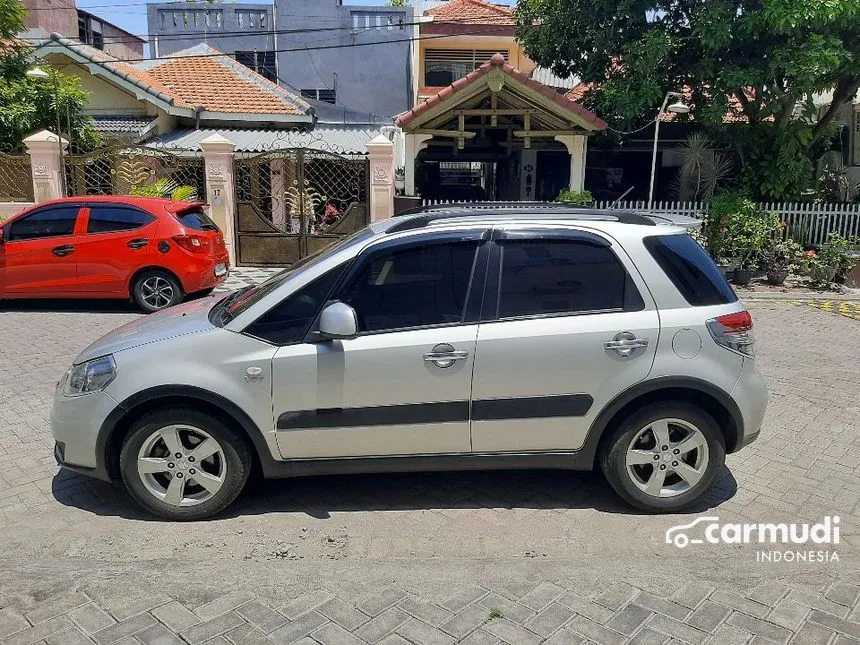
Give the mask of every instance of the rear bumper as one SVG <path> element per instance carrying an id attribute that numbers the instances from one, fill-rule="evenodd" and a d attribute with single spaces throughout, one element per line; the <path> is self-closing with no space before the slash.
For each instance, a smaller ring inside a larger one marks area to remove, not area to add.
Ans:
<path id="1" fill-rule="evenodd" d="M 766 383 L 756 368 L 754 360 L 745 357 L 743 364 L 741 375 L 732 391 L 731 396 L 737 404 L 743 418 L 743 435 L 739 438 L 736 450 L 748 445 L 758 438 L 763 422 L 767 406 L 768 398 Z"/>
<path id="2" fill-rule="evenodd" d="M 185 273 L 182 277 L 183 287 L 186 293 L 190 294 L 205 290 L 214 288 L 224 283 L 229 275 L 230 268 L 228 256 L 222 258 L 206 259 L 205 263 L 201 262 Z M 220 275 L 216 275 L 216 269 L 222 264 L 227 270 Z"/>

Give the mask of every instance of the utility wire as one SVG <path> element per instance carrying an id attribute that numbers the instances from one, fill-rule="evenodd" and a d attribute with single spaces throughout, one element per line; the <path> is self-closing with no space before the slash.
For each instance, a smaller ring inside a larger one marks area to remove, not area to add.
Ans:
<path id="1" fill-rule="evenodd" d="M 275 53 L 284 53 L 310 51 L 345 49 L 410 42 L 432 40 L 452 37 L 448 34 L 435 34 L 431 35 L 396 39 L 380 40 L 371 42 L 329 45 L 308 46 L 282 49 L 266 50 Z M 133 63 L 167 59 L 172 60 L 225 57 L 231 57 L 229 53 L 217 52 L 206 54 L 196 54 L 165 56 L 159 59 L 145 58 L 109 60 L 99 62 L 111 64 L 118 63 Z M 93 47 L 83 43 L 73 42 L 66 45 L 72 48 L 79 47 Z M 458 35 L 479 35 L 487 31 L 479 32 L 464 32 Z"/>
<path id="2" fill-rule="evenodd" d="M 216 38 L 238 36 L 245 36 L 258 37 L 262 36 L 329 32 L 336 31 L 358 31 L 359 33 L 373 31 L 393 31 L 404 27 L 424 24 L 447 25 L 460 25 L 514 26 L 501 20 L 498 22 L 489 21 L 480 23 L 474 23 L 467 21 L 451 21 L 426 23 L 426 21 L 418 21 L 366 26 L 346 26 L 292 29 L 262 30 L 252 30 L 248 29 L 225 31 L 198 30 L 185 32 L 151 33 L 138 34 L 136 38 L 131 38 L 124 36 L 103 36 L 103 42 L 118 43 L 128 41 L 134 41 L 140 38 L 149 38 L 156 37 L 161 41 L 196 37 Z M 34 38 L 29 40 L 42 44 L 51 42 L 51 38 Z M 507 17 L 504 21 L 510 21 Z M 478 31 L 476 35 L 481 35 Z"/>

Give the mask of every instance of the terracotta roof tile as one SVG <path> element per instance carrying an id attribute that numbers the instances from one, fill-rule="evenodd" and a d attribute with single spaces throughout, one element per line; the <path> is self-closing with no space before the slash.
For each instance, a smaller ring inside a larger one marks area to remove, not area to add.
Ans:
<path id="1" fill-rule="evenodd" d="M 593 125 L 595 129 L 601 130 L 606 128 L 607 124 L 598 116 L 578 103 L 533 79 L 510 64 L 506 62 L 502 54 L 495 54 L 491 59 L 452 85 L 442 89 L 426 100 L 410 110 L 398 116 L 395 121 L 398 126 L 403 127 L 412 122 L 415 118 L 441 101 L 455 94 L 489 72 L 495 67 L 502 69 L 504 73 L 514 78 L 519 82 L 532 88 Z"/>
<path id="2" fill-rule="evenodd" d="M 124 62 L 97 49 L 53 34 L 52 39 L 76 51 L 87 58 L 137 82 L 181 108 L 201 107 L 210 112 L 292 115 L 306 115 L 310 107 L 306 101 L 240 64 L 231 58 L 206 45 L 199 45 L 175 53 L 168 57 L 133 63 Z"/>
<path id="3" fill-rule="evenodd" d="M 450 0 L 445 4 L 423 12 L 428 16 L 433 16 L 434 21 L 470 23 L 470 22 L 483 23 L 491 22 L 497 24 L 512 25 L 516 24 L 512 9 L 506 6 L 494 4 L 480 0 Z"/>

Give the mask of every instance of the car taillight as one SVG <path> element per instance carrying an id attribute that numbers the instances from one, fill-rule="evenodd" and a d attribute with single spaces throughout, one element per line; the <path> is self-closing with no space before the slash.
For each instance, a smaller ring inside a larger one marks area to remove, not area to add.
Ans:
<path id="1" fill-rule="evenodd" d="M 754 337 L 752 333 L 752 318 L 748 311 L 742 311 L 721 316 L 708 320 L 707 325 L 712 336 L 717 344 L 731 350 L 750 357 L 754 355 Z"/>
<path id="2" fill-rule="evenodd" d="M 207 252 L 208 246 L 207 240 L 197 235 L 177 235 L 172 238 L 179 246 L 193 253 L 203 253 Z"/>

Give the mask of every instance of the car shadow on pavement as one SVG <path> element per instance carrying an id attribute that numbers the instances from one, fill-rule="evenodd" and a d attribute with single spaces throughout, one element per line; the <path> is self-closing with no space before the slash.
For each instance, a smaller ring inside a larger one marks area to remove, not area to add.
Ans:
<path id="1" fill-rule="evenodd" d="M 280 512 L 302 513 L 318 519 L 328 519 L 334 512 L 362 512 L 378 510 L 491 509 L 531 509 L 554 510 L 584 508 L 619 514 L 642 514 L 621 501 L 600 473 L 547 470 L 526 471 L 472 471 L 324 476 L 277 480 L 252 479 L 239 499 L 218 518 L 228 518 Z M 130 519 L 157 520 L 137 507 L 118 486 L 61 471 L 53 479 L 52 494 L 62 504 L 101 515 L 117 516 Z M 685 512 L 699 513 L 720 505 L 735 496 L 738 482 L 725 466 L 715 485 L 699 504 Z"/>

